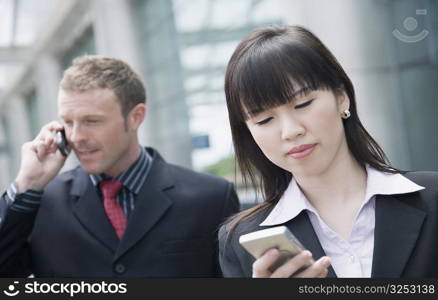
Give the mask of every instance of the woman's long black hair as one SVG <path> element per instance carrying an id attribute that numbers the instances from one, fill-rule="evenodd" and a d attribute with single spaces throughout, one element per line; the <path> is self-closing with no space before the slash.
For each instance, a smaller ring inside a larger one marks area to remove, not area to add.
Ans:
<path id="1" fill-rule="evenodd" d="M 230 232 L 243 220 L 277 203 L 291 181 L 293 174 L 277 166 L 267 159 L 255 142 L 245 122 L 252 114 L 290 102 L 295 92 L 304 86 L 312 90 L 323 89 L 330 90 L 337 94 L 345 92 L 349 98 L 351 117 L 343 120 L 344 128 L 349 149 L 359 164 L 363 167 L 367 164 L 380 171 L 392 173 L 402 172 L 389 165 L 386 155 L 377 143 L 365 129 L 360 121 L 357 113 L 354 89 L 351 81 L 337 60 L 319 39 L 307 29 L 299 26 L 291 26 L 279 27 L 270 26 L 256 30 L 251 33 L 239 43 L 230 60 L 227 67 L 225 81 L 225 91 L 231 129 L 236 158 L 246 184 L 250 183 L 254 186 L 260 185 L 264 201 L 260 204 L 234 215 Z"/>

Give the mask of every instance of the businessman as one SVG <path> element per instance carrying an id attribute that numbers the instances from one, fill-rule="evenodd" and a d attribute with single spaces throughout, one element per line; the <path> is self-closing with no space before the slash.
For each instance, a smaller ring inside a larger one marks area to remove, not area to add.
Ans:
<path id="1" fill-rule="evenodd" d="M 60 84 L 58 98 L 59 122 L 54 121 L 44 126 L 34 140 L 22 145 L 21 165 L 16 179 L 0 199 L 0 275 L 4 277 L 23 277 L 33 274 L 37 277 L 220 277 L 217 248 L 217 229 L 224 220 L 239 209 L 237 197 L 232 184 L 222 179 L 166 163 L 155 149 L 139 146 L 138 130 L 146 114 L 146 92 L 140 77 L 124 62 L 113 58 L 98 56 L 83 56 L 74 60 L 72 66 L 65 71 Z M 67 158 L 57 148 L 55 132 L 64 130 L 68 146 L 77 156 L 81 166 L 58 175 Z"/>

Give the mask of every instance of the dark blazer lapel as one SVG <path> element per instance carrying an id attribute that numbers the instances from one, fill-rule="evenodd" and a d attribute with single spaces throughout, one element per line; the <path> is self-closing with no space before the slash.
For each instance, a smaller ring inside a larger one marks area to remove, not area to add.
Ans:
<path id="1" fill-rule="evenodd" d="M 290 221 L 285 224 L 289 229 L 296 237 L 302 244 L 305 248 L 311 252 L 315 261 L 321 257 L 326 255 L 323 249 L 315 232 L 308 216 L 306 212 L 302 211 L 299 215 Z M 328 270 L 328 274 L 327 277 L 337 277 L 331 265 Z"/>
<path id="2" fill-rule="evenodd" d="M 129 220 L 127 228 L 118 248 L 114 260 L 115 260 L 121 256 L 138 242 L 159 220 L 165 213 L 172 203 L 170 199 L 166 194 L 166 190 L 167 190 L 173 187 L 173 178 L 168 169 L 168 165 L 164 161 L 159 155 L 158 153 L 154 152 L 150 171 L 142 187 L 136 200 L 135 207 Z"/>
<path id="3" fill-rule="evenodd" d="M 410 199 L 405 195 L 405 203 L 394 196 L 386 196 L 380 195 L 376 196 L 375 221 L 375 230 L 374 247 L 372 271 L 372 277 L 400 277 L 414 247 L 422 227 L 426 214 L 424 211 L 406 204 L 410 202 L 415 203 L 418 199 L 420 193 L 413 193 L 408 196 Z"/>
<path id="4" fill-rule="evenodd" d="M 82 169 L 78 169 L 77 174 L 73 180 L 71 194 L 75 201 L 76 201 L 73 207 L 73 213 L 81 224 L 85 227 L 87 231 L 111 250 L 115 253 L 119 241 L 111 224 L 108 219 L 104 210 L 102 202 L 99 197 L 96 190 L 89 177 Z"/>

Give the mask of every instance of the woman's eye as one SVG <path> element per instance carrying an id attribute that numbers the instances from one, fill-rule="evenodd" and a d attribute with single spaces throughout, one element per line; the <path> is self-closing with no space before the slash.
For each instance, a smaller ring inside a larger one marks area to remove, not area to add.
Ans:
<path id="1" fill-rule="evenodd" d="M 295 109 L 299 109 L 305 107 L 309 105 L 313 102 L 314 99 L 312 99 L 310 100 L 305 102 L 301 104 L 296 105 L 295 108 Z"/>
<path id="2" fill-rule="evenodd" d="M 262 125 L 268 123 L 272 118 L 273 117 L 268 117 L 270 118 L 267 118 L 256 123 L 258 125 Z"/>

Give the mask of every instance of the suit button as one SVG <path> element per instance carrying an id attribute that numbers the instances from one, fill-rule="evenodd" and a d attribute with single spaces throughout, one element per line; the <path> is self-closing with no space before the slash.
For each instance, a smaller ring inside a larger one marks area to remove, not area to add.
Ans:
<path id="1" fill-rule="evenodd" d="M 119 263 L 115 265 L 115 272 L 119 274 L 123 274 L 126 270 L 126 267 L 121 263 Z"/>

